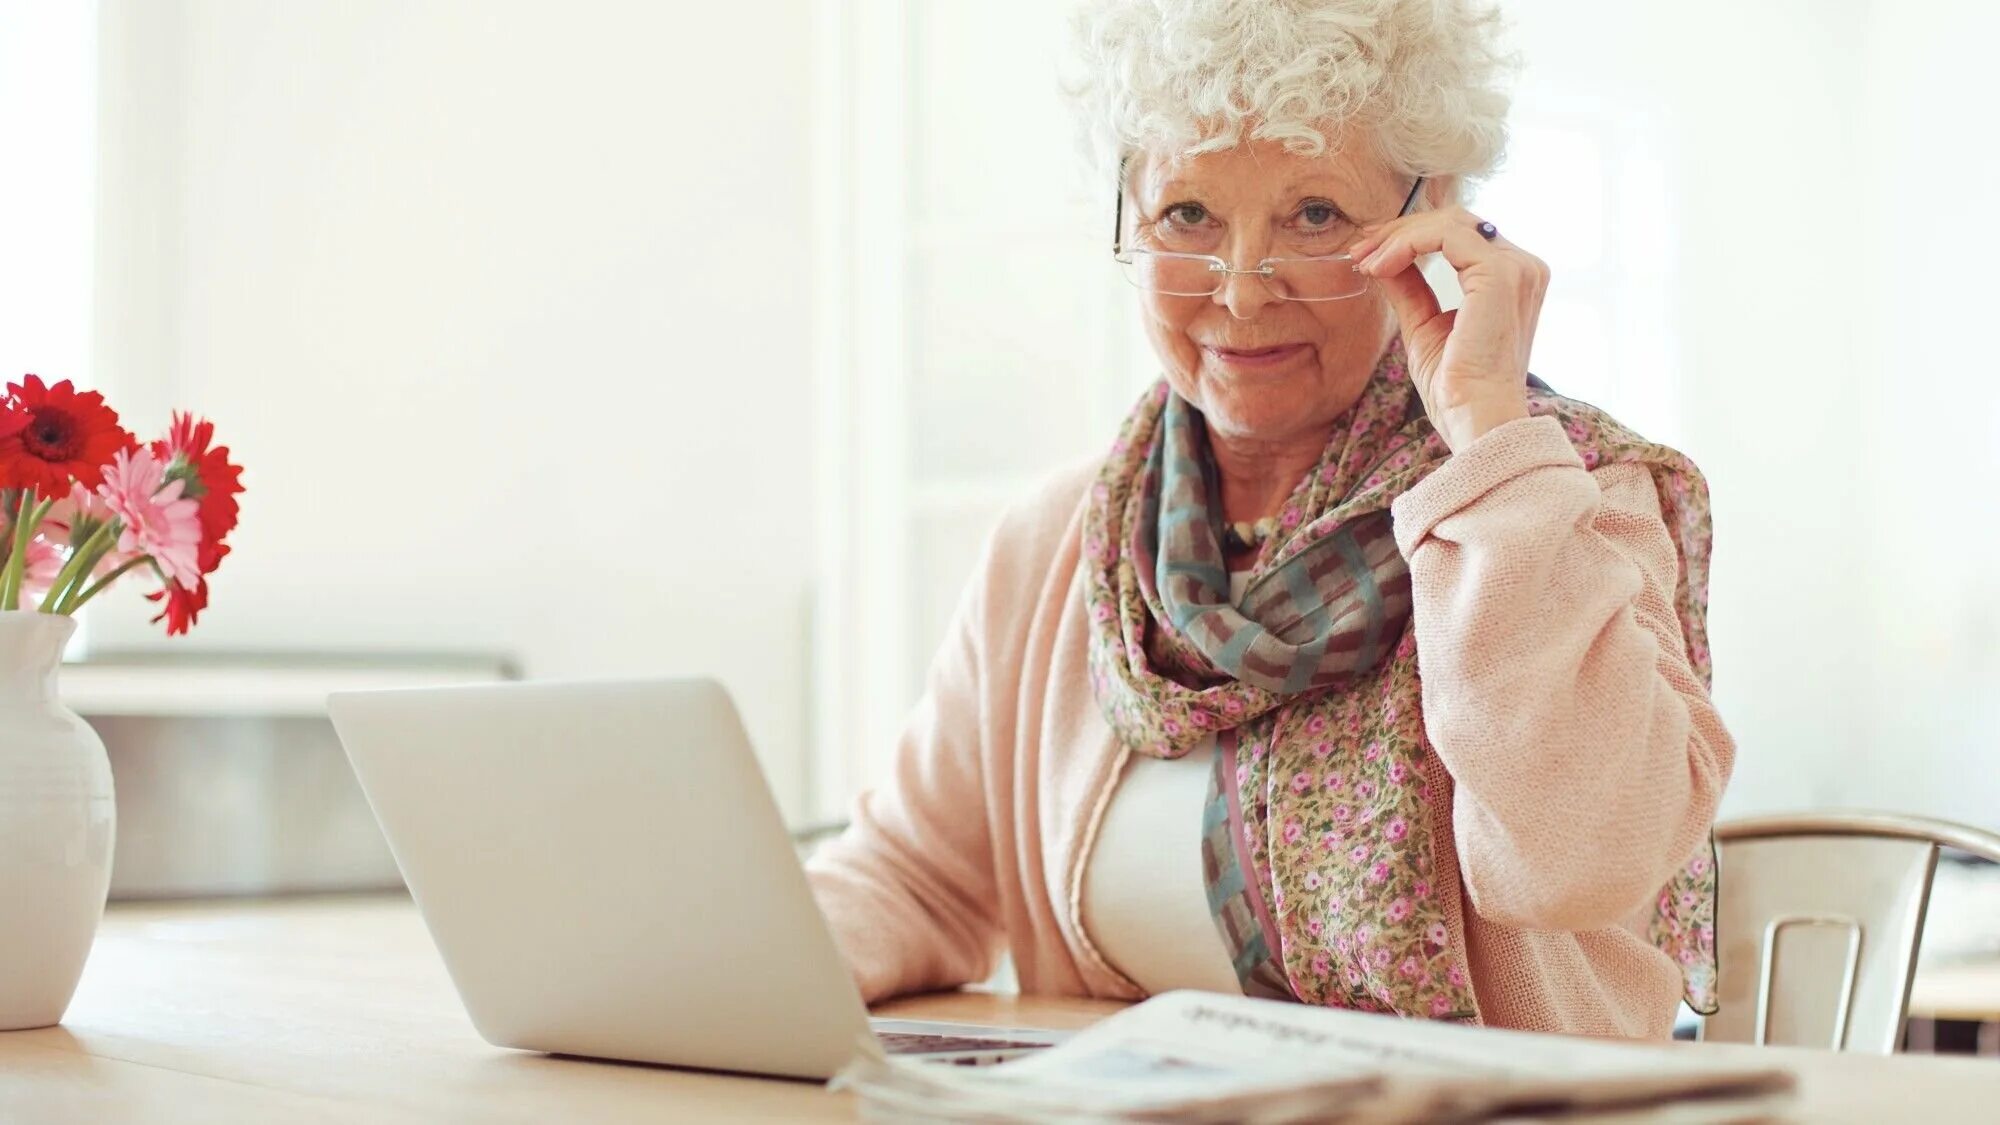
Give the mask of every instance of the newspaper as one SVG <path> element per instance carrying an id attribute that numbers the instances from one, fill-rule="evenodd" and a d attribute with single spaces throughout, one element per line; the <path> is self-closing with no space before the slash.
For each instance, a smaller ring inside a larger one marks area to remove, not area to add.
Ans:
<path id="1" fill-rule="evenodd" d="M 1795 1082 L 1781 1069 L 1720 1066 L 1670 1050 L 1387 1017 L 1209 993 L 1173 991 L 1127 1009 L 1059 1044 L 1013 1062 L 968 1068 L 883 1056 L 871 1042 L 831 1083 L 856 1092 L 865 1120 L 980 1122 L 1332 1122 L 1341 1125 L 1462 1122 L 1669 1123 L 1684 1125 L 1781 1121 Z"/>

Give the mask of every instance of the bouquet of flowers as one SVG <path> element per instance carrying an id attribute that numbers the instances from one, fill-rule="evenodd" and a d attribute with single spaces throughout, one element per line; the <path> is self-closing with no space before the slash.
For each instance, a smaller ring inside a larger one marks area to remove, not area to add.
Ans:
<path id="1" fill-rule="evenodd" d="M 80 392 L 67 380 L 48 386 L 32 373 L 0 394 L 0 611 L 32 610 L 70 615 L 129 571 L 145 567 L 161 584 L 147 599 L 163 604 L 153 622 L 165 621 L 168 634 L 184 634 L 208 603 L 208 579 L 231 549 L 225 541 L 237 523 L 241 468 L 231 462 L 227 446 L 211 447 L 213 424 L 176 411 L 166 438 L 141 445 L 97 392 Z"/>

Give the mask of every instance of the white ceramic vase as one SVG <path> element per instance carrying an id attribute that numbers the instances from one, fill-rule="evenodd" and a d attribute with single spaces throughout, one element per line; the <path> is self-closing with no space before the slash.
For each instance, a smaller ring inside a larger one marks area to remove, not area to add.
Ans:
<path id="1" fill-rule="evenodd" d="M 115 826 L 112 776 L 105 747 L 91 726 L 62 704 L 57 694 L 57 672 L 64 647 L 77 626 L 69 616 L 28 612 L 0 612 L 0 1032 L 58 1024 L 72 997 L 101 919 L 110 875 Z"/>

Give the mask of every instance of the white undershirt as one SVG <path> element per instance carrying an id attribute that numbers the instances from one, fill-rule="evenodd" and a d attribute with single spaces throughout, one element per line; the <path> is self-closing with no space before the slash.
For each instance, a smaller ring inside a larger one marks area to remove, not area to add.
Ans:
<path id="1" fill-rule="evenodd" d="M 1201 855 L 1203 809 L 1217 750 L 1213 741 L 1171 761 L 1132 753 L 1108 803 L 1084 872 L 1080 910 L 1082 928 L 1111 965 L 1152 995 L 1182 987 L 1237 994 L 1242 990 L 1207 902 Z M 1240 603 L 1249 573 L 1231 574 L 1231 599 Z"/>

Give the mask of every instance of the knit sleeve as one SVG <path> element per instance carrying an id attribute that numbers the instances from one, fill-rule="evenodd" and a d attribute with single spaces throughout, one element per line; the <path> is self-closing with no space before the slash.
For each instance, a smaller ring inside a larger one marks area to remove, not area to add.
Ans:
<path id="1" fill-rule="evenodd" d="M 1394 504 L 1397 542 L 1410 564 L 1425 729 L 1455 783 L 1453 826 L 1462 877 L 1473 909 L 1492 920 L 1524 929 L 1582 931 L 1627 922 L 1692 855 L 1709 830 L 1733 763 L 1734 745 L 1690 664 L 1672 600 L 1680 564 L 1648 469 L 1627 463 L 1588 471 L 1554 418 L 1536 417 L 1507 422 L 1468 446 Z"/>

